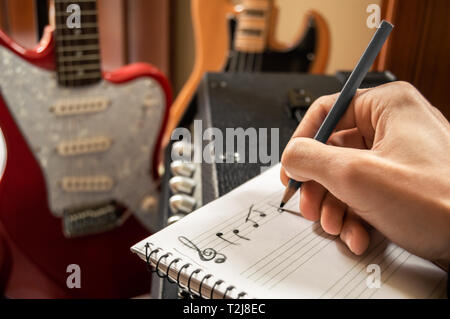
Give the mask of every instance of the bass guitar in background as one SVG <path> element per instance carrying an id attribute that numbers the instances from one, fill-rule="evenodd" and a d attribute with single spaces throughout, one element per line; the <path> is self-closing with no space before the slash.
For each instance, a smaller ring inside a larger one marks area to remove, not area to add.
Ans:
<path id="1" fill-rule="evenodd" d="M 6 142 L 6 165 L 0 181 L 0 259 L 0 282 L 7 282 L 6 291 L 0 293 L 13 298 L 129 298 L 149 291 L 149 283 L 147 271 L 129 251 L 130 246 L 156 229 L 157 177 L 158 156 L 171 102 L 171 89 L 164 75 L 155 67 L 142 63 L 126 66 L 114 72 L 101 72 L 101 65 L 96 0 L 55 0 L 55 29 L 48 27 L 38 47 L 33 50 L 22 48 L 0 30 L 0 126 Z M 81 27 L 70 28 L 66 22 L 71 13 L 67 6 L 78 6 L 81 17 Z M 80 282 L 68 280 L 72 271 L 78 271 Z"/>
<path id="2" fill-rule="evenodd" d="M 314 11 L 309 11 L 305 16 L 303 25 L 298 32 L 294 42 L 289 45 L 279 42 L 275 37 L 278 13 L 278 9 L 273 0 L 244 0 L 240 1 L 224 0 L 191 0 L 191 11 L 195 41 L 195 61 L 192 73 L 175 100 L 171 108 L 168 125 L 163 141 L 164 147 L 169 143 L 171 135 L 189 106 L 196 92 L 203 75 L 207 72 L 305 72 L 317 74 L 323 73 L 327 66 L 330 42 L 330 33 L 326 22 L 320 14 Z"/>

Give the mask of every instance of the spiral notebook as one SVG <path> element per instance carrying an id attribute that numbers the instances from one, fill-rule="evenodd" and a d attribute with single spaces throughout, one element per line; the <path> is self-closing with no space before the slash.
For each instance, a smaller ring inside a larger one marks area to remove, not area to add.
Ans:
<path id="1" fill-rule="evenodd" d="M 170 281 L 177 282 L 180 287 L 205 298 L 422 298 L 445 298 L 447 274 L 432 263 L 411 254 L 374 232 L 369 249 L 363 256 L 355 256 L 340 242 L 339 238 L 324 233 L 319 224 L 308 221 L 298 215 L 299 197 L 287 204 L 288 211 L 279 212 L 278 205 L 285 187 L 279 182 L 279 164 L 217 200 L 199 209 L 180 221 L 141 241 L 131 248 L 161 276 L 168 276 Z"/>

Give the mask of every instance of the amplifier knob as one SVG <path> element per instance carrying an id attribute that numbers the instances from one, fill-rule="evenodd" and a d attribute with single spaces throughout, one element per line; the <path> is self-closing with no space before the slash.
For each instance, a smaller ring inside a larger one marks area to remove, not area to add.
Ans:
<path id="1" fill-rule="evenodd" d="M 196 181 L 192 179 L 187 177 L 181 176 L 175 176 L 170 179 L 169 184 L 169 185 L 171 189 L 174 194 L 180 193 L 184 193 L 189 195 L 193 193 L 194 189 L 196 186 Z"/>
<path id="2" fill-rule="evenodd" d="M 197 203 L 196 199 L 190 196 L 178 194 L 173 196 L 169 199 L 169 205 L 171 209 L 172 213 L 177 214 L 181 213 L 188 214 L 192 212 L 195 208 Z"/>
<path id="3" fill-rule="evenodd" d="M 172 174 L 176 176 L 180 176 L 191 177 L 193 174 L 196 168 L 194 164 L 181 161 L 182 160 L 179 160 L 172 162 L 170 166 Z"/>

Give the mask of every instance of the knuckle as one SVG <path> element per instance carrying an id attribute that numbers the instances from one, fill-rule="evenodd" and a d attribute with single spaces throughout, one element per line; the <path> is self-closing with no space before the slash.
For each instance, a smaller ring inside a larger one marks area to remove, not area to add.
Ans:
<path id="1" fill-rule="evenodd" d="M 398 81 L 393 83 L 398 86 L 398 88 L 406 91 L 415 90 L 417 89 L 410 83 L 405 81 Z"/>
<path id="2" fill-rule="evenodd" d="M 326 106 L 333 103 L 331 102 L 336 99 L 336 94 L 332 94 L 334 95 L 325 95 L 320 97 L 316 99 L 310 107 L 309 109 L 313 112 L 321 109 L 325 106 Z"/>
<path id="3" fill-rule="evenodd" d="M 287 145 L 284 150 L 282 155 L 281 162 L 282 166 L 285 167 L 289 167 L 289 164 L 290 166 L 292 160 L 293 152 L 292 139 Z"/>
<path id="4" fill-rule="evenodd" d="M 302 161 L 302 153 L 297 150 L 301 149 L 301 145 L 302 143 L 300 138 L 294 138 L 289 142 L 284 151 L 281 159 L 281 163 L 283 167 L 288 168 L 293 166 Z"/>
<path id="5" fill-rule="evenodd" d="M 395 85 L 397 90 L 396 90 L 399 97 L 400 98 L 404 100 L 406 99 L 407 101 L 415 99 L 417 95 L 418 91 L 413 85 L 408 82 L 404 81 L 397 81 L 399 82 L 394 82 Z"/>

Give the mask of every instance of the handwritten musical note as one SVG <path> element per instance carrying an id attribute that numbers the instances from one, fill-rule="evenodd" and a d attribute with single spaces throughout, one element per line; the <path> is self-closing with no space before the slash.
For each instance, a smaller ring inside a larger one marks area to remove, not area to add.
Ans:
<path id="1" fill-rule="evenodd" d="M 215 250 L 211 248 L 207 248 L 203 250 L 202 250 L 191 241 L 187 238 L 183 236 L 179 236 L 178 239 L 182 244 L 189 248 L 197 251 L 200 259 L 203 261 L 210 261 L 214 260 L 214 262 L 220 264 L 220 263 L 224 263 L 227 259 L 227 257 L 223 254 L 219 253 Z"/>
<path id="2" fill-rule="evenodd" d="M 223 237 L 224 234 L 220 232 L 216 234 L 216 236 L 225 241 L 233 245 L 237 245 L 237 244 L 228 240 Z"/>
<path id="3" fill-rule="evenodd" d="M 276 208 L 279 213 L 287 212 L 294 215 L 301 217 L 303 217 L 303 215 L 299 212 L 291 210 L 284 208 L 279 207 L 274 205 L 269 205 L 271 206 L 275 208 Z"/>
<path id="4" fill-rule="evenodd" d="M 240 238 L 246 240 L 250 241 L 250 239 L 240 235 L 239 233 L 240 233 L 238 229 L 234 229 L 236 230 L 233 230 L 233 234 L 234 234 Z"/>
<path id="5" fill-rule="evenodd" d="M 249 222 L 249 221 L 253 223 L 253 227 L 256 228 L 260 227 L 259 226 L 259 224 L 255 221 L 250 218 L 251 214 L 254 212 L 260 213 L 259 214 L 259 216 L 262 217 L 266 217 L 266 214 L 262 212 L 257 210 L 253 210 L 254 205 L 251 205 L 247 216 L 245 222 Z"/>

